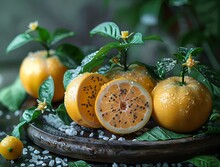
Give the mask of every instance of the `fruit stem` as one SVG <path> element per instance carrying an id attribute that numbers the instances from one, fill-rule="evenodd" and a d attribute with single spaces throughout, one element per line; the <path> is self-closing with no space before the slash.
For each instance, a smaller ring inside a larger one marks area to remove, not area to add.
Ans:
<path id="1" fill-rule="evenodd" d="M 8 152 L 12 152 L 14 150 L 12 148 L 8 148 Z"/>
<path id="2" fill-rule="evenodd" d="M 45 49 L 47 54 L 46 55 L 47 58 L 51 56 L 50 53 L 50 47 L 46 44 L 43 42 L 41 42 L 41 44 Z"/>
<path id="3" fill-rule="evenodd" d="M 128 69 L 127 62 L 127 48 L 125 49 L 121 51 L 120 50 L 121 56 L 121 63 L 124 67 L 124 71 L 126 71 Z"/>
<path id="4" fill-rule="evenodd" d="M 184 76 L 185 78 L 185 74 L 187 71 L 187 67 L 183 66 L 181 73 L 182 82 L 181 80 L 180 85 L 181 86 L 182 86 L 186 84 L 184 78 L 185 80 Z"/>

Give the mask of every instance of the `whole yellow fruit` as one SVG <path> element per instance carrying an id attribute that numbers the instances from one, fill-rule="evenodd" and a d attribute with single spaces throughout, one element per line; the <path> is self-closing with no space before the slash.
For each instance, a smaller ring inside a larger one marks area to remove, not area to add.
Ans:
<path id="1" fill-rule="evenodd" d="M 145 67 L 140 65 L 135 64 L 131 64 L 126 71 L 122 68 L 120 67 L 116 67 L 112 69 L 108 72 L 105 74 L 108 79 L 111 80 L 122 78 L 131 80 L 137 82 L 143 86 L 145 88 L 151 93 L 156 84 L 156 82 L 150 75 Z"/>
<path id="2" fill-rule="evenodd" d="M 158 124 L 170 130 L 177 132 L 181 132 L 185 133 L 195 131 L 200 127 L 207 121 L 212 110 L 212 97 L 209 91 L 206 86 L 191 77 L 185 77 L 185 84 L 181 86 L 180 83 L 182 78 L 174 76 L 166 79 L 158 83 L 152 92 L 153 102 L 153 109 L 154 107 L 153 116 Z"/>
<path id="3" fill-rule="evenodd" d="M 0 153 L 5 159 L 10 160 L 14 160 L 20 157 L 22 153 L 23 147 L 23 143 L 20 141 L 21 140 L 13 136 L 8 136 L 6 137 L 1 141 L 0 146 Z"/>
<path id="4" fill-rule="evenodd" d="M 53 101 L 57 101 L 62 99 L 64 96 L 63 76 L 65 72 L 67 69 L 60 61 L 57 56 L 55 56 L 53 51 L 50 52 L 51 56 L 47 57 L 47 55 L 46 51 L 40 51 L 36 52 L 30 53 L 29 54 L 23 61 L 20 68 L 20 78 L 23 85 L 27 93 L 32 96 L 36 98 L 38 98 L 38 92 L 41 85 L 49 76 L 52 76 L 54 83 L 55 89 L 54 94 Z"/>

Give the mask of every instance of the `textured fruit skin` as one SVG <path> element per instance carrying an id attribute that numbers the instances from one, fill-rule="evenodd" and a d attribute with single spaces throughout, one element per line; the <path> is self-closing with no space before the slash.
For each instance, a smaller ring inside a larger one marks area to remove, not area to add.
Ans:
<path id="1" fill-rule="evenodd" d="M 132 133 L 142 128 L 146 125 L 150 118 L 152 111 L 152 99 L 150 94 L 143 86 L 136 82 L 122 78 L 118 78 L 120 79 L 115 79 L 103 85 L 97 96 L 95 104 L 95 109 L 96 115 L 99 121 L 105 128 L 113 133 L 120 134 L 127 134 Z"/>
<path id="2" fill-rule="evenodd" d="M 20 157 L 22 153 L 23 147 L 23 143 L 17 138 L 13 136 L 8 136 L 6 137 L 1 141 L 0 146 L 0 152 L 3 157 L 8 160 L 14 160 Z M 11 151 L 8 150 L 11 149 Z"/>
<path id="3" fill-rule="evenodd" d="M 64 103 L 68 114 L 71 118 L 74 121 L 78 124 L 85 127 L 93 128 L 97 128 L 101 127 L 101 125 L 98 120 L 95 114 L 94 107 L 95 99 L 98 92 L 103 84 L 108 82 L 108 79 L 104 76 L 100 74 L 94 73 L 84 73 L 82 74 L 81 74 L 77 77 L 73 79 L 67 87 L 64 98 Z M 91 78 L 97 79 L 98 76 L 99 80 L 100 81 L 95 81 Z M 91 87 L 92 89 L 89 88 Z"/>
<path id="4" fill-rule="evenodd" d="M 147 89 L 151 93 L 156 84 L 156 82 L 150 75 L 147 71 L 145 67 L 135 64 L 133 64 L 129 66 L 128 70 L 124 71 L 125 70 L 120 67 L 116 67 L 112 69 L 108 72 L 106 73 L 106 77 L 110 80 L 121 78 L 123 78 L 131 80 L 137 82 Z"/>
<path id="5" fill-rule="evenodd" d="M 205 123 L 209 117 L 212 110 L 212 97 L 209 91 L 206 86 L 194 79 L 190 77 L 185 77 L 186 85 L 180 86 L 179 84 L 181 81 L 181 77 L 175 77 L 175 76 L 166 79 L 157 84 L 152 93 L 153 99 L 153 108 L 154 106 L 153 116 L 157 123 L 162 126 L 172 131 L 185 133 L 195 131 Z"/>
<path id="6" fill-rule="evenodd" d="M 40 87 L 41 84 L 51 75 L 54 81 L 55 89 L 53 100 L 53 101 L 57 101 L 62 99 L 64 95 L 63 76 L 65 72 L 67 69 L 60 61 L 57 56 L 46 57 L 46 51 L 37 51 L 39 52 L 29 53 L 29 54 L 23 61 L 20 68 L 20 78 L 23 85 L 27 93 L 33 97 L 38 98 L 38 91 Z"/>

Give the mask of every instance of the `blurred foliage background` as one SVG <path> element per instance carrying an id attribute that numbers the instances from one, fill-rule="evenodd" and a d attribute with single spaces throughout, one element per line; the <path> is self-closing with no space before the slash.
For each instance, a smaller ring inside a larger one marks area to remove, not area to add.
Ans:
<path id="1" fill-rule="evenodd" d="M 88 0 L 82 0 L 78 1 L 68 0 L 63 1 L 59 0 L 49 0 L 45 1 L 39 0 L 21 0 L 17 1 L 9 0 L 1 0 L 0 9 L 0 88 L 9 83 L 16 78 L 21 61 L 26 56 L 28 52 L 42 49 L 38 44 L 32 43 L 25 46 L 11 53 L 6 55 L 5 50 L 7 46 L 14 37 L 27 29 L 29 23 L 37 20 L 40 25 L 52 31 L 58 28 L 66 28 L 75 32 L 76 36 L 66 41 L 84 48 L 97 48 L 110 41 L 97 36 L 92 39 L 89 35 L 89 31 L 98 24 L 107 21 L 111 21 L 116 23 L 123 30 L 128 30 L 131 32 L 140 32 L 146 36 L 151 35 L 159 35 L 163 40 L 163 42 L 153 41 L 149 41 L 143 46 L 138 46 L 132 47 L 129 52 L 130 61 L 138 60 L 150 64 L 154 65 L 156 61 L 163 57 L 172 57 L 172 54 L 176 52 L 179 46 L 193 47 L 198 46 L 204 49 L 203 54 L 199 57 L 199 61 L 208 65 L 217 72 L 220 73 L 220 8 L 220 0 L 128 0 L 124 1 L 112 0 L 98 0 L 94 1 Z"/>

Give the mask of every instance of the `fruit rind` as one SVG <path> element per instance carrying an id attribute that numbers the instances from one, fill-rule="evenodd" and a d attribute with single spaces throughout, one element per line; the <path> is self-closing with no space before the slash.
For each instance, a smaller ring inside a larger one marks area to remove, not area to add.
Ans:
<path id="1" fill-rule="evenodd" d="M 23 143 L 17 138 L 13 136 L 7 136 L 1 141 L 0 146 L 0 152 L 3 157 L 8 160 L 14 160 L 19 158 L 22 154 L 23 147 Z"/>
<path id="2" fill-rule="evenodd" d="M 64 88 L 62 80 L 63 80 L 63 76 L 65 72 L 67 69 L 60 61 L 57 56 L 55 56 L 53 51 L 51 51 L 51 57 L 46 58 L 46 51 L 36 51 L 38 52 L 29 53 L 27 57 L 25 57 L 21 64 L 19 73 L 20 79 L 27 93 L 33 97 L 38 98 L 38 92 L 41 84 L 51 75 L 54 81 L 54 88 L 55 86 L 53 101 L 58 101 L 62 99 L 64 95 Z"/>
<path id="3" fill-rule="evenodd" d="M 185 79 L 186 84 L 182 86 L 179 84 L 181 81 L 181 77 L 171 77 L 164 80 L 157 84 L 152 93 L 153 99 L 153 105 L 154 109 L 152 114 L 154 118 L 159 125 L 164 127 L 170 130 L 177 132 L 185 133 L 195 131 L 204 124 L 207 120 L 212 110 L 212 97 L 209 91 L 206 86 L 191 77 L 186 76 Z"/>
<path id="4" fill-rule="evenodd" d="M 97 119 L 95 113 L 94 108 L 94 104 L 96 96 L 101 87 L 104 83 L 108 82 L 107 78 L 100 74 L 96 73 L 83 73 L 71 81 L 67 88 L 64 99 L 64 102 L 67 112 L 73 121 L 82 126 L 92 128 L 97 128 L 101 127 L 101 125 Z M 100 82 L 96 83 L 92 80 L 93 76 L 95 78 L 100 78 Z M 96 91 L 95 89 L 92 90 L 93 94 L 92 94 L 90 90 L 86 90 L 88 86 L 92 88 L 96 87 Z"/>
<path id="5" fill-rule="evenodd" d="M 134 81 L 139 83 L 140 84 L 151 93 L 156 84 L 156 80 L 153 79 L 150 75 L 145 67 L 141 65 L 135 64 L 131 64 L 126 71 L 123 68 L 119 67 L 115 67 L 106 73 L 105 76 L 110 80 L 112 80 L 122 78 Z"/>

